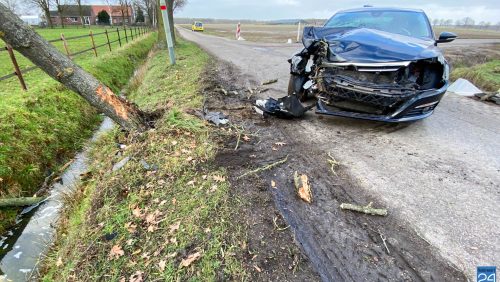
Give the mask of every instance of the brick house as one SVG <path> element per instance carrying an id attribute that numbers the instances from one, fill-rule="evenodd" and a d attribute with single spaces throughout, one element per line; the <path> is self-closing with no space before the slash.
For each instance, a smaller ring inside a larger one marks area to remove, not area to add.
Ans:
<path id="1" fill-rule="evenodd" d="M 131 6 L 127 7 L 116 5 L 82 5 L 82 12 L 83 20 L 84 24 L 89 25 L 99 24 L 97 17 L 98 13 L 104 10 L 110 15 L 110 21 L 112 21 L 112 24 L 121 25 L 122 23 L 129 24 L 133 22 L 134 16 L 134 12 Z M 78 5 L 63 5 L 62 10 L 63 20 L 65 25 L 82 25 Z M 61 20 L 59 16 L 59 12 L 57 11 L 50 11 L 50 14 L 52 22 L 57 25 L 61 25 Z"/>

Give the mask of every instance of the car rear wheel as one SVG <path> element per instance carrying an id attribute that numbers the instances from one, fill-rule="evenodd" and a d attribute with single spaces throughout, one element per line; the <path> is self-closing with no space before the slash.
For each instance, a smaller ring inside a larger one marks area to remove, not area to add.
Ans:
<path id="1" fill-rule="evenodd" d="M 290 77 L 288 88 L 288 95 L 290 96 L 295 94 L 300 101 L 305 101 L 307 98 L 307 94 L 303 86 L 307 80 L 307 77 L 293 74 L 291 74 Z"/>

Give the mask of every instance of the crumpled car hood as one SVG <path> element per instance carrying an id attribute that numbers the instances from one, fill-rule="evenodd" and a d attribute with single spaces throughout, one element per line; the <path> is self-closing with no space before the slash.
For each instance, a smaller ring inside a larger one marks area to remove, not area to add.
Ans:
<path id="1" fill-rule="evenodd" d="M 438 48 L 434 46 L 434 41 L 430 39 L 423 39 L 366 28 L 347 29 L 343 28 L 309 27 L 304 28 L 303 43 L 307 50 L 314 53 L 312 49 L 317 46 L 313 43 L 323 40 L 329 43 L 328 61 L 339 62 L 374 63 L 383 62 L 410 61 L 439 57 L 441 53 Z"/>

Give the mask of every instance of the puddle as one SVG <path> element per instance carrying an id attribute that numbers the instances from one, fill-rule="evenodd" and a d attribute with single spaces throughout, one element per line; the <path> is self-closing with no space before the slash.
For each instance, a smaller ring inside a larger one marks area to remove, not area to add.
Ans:
<path id="1" fill-rule="evenodd" d="M 84 150 L 76 155 L 74 161 L 61 176 L 63 183 L 56 183 L 51 187 L 49 196 L 45 201 L 35 206 L 25 208 L 17 217 L 15 227 L 1 236 L 0 237 L 0 281 L 27 281 L 36 274 L 36 268 L 40 257 L 46 252 L 54 237 L 56 225 L 62 205 L 64 195 L 72 192 L 79 184 L 81 174 L 87 171 L 88 163 L 87 165 L 89 149 L 87 145 Z M 90 143 L 93 143 L 102 134 L 112 129 L 114 124 L 111 119 L 105 117 L 98 130 L 94 133 Z"/>

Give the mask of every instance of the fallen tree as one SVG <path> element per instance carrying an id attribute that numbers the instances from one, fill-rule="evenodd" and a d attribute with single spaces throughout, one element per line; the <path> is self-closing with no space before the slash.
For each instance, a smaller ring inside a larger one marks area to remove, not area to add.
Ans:
<path id="1" fill-rule="evenodd" d="M 50 76 L 81 96 L 99 111 L 105 114 L 126 130 L 135 130 L 142 131 L 148 128 L 148 121 L 147 114 L 143 112 L 134 104 L 114 94 L 112 90 L 77 65 L 34 31 L 31 27 L 27 25 L 18 17 L 9 10 L 4 5 L 0 4 L 0 38 L 39 67 Z"/>

